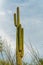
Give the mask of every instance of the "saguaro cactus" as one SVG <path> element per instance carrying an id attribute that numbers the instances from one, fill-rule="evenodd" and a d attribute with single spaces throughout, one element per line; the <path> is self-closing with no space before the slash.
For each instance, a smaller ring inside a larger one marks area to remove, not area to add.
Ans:
<path id="1" fill-rule="evenodd" d="M 17 7 L 17 13 L 18 14 L 14 13 L 14 23 L 17 29 L 16 30 L 16 64 L 18 65 L 22 65 L 22 58 L 24 54 L 24 31 L 20 23 L 20 18 L 19 14 L 20 16 L 19 11 L 19 7 Z"/>

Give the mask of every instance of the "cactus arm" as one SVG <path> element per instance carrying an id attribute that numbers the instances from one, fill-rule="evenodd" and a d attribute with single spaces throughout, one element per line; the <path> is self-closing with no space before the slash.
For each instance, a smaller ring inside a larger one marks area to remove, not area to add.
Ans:
<path id="1" fill-rule="evenodd" d="M 19 27 L 20 23 L 20 16 L 19 11 L 19 7 L 17 7 L 17 27 Z"/>
<path id="2" fill-rule="evenodd" d="M 16 13 L 14 13 L 14 22 L 15 26 L 17 26 L 16 17 Z"/>

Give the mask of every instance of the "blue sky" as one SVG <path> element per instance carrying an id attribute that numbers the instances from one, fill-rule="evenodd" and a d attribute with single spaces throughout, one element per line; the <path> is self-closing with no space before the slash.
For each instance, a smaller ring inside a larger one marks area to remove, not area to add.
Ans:
<path id="1" fill-rule="evenodd" d="M 10 37 L 11 40 L 15 42 L 16 36 L 16 29 L 14 25 L 14 20 L 13 15 L 16 11 L 17 6 L 21 7 L 20 8 L 20 17 L 21 23 L 24 28 L 24 38 L 26 39 L 24 39 L 26 43 L 26 40 L 29 45 L 29 38 L 33 46 L 37 48 L 41 56 L 43 55 L 42 51 L 43 49 L 43 0 L 0 0 L 0 36 L 4 36 L 5 37 L 4 35 L 6 34 L 7 37 Z M 15 44 L 14 43 L 14 45 L 15 45 Z"/>

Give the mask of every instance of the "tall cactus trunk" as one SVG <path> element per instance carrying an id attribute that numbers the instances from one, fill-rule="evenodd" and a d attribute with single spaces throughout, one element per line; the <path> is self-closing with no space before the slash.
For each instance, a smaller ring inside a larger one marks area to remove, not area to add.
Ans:
<path id="1" fill-rule="evenodd" d="M 16 27 L 16 64 L 18 65 L 22 65 L 22 60 L 24 53 L 24 31 L 20 23 L 20 19 L 19 12 L 19 7 L 17 7 L 17 15 L 15 12 L 14 17 L 14 23 Z"/>

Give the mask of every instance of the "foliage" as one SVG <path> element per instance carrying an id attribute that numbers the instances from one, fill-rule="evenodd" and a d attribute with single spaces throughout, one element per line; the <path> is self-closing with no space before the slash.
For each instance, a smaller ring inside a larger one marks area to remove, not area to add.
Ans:
<path id="1" fill-rule="evenodd" d="M 0 40 L 0 52 L 3 58 L 2 61 L 0 58 L 0 65 L 16 65 L 15 56 L 15 52 L 13 56 L 11 54 L 11 48 L 10 47 L 12 46 L 8 45 L 7 44 L 7 40 L 6 43 L 4 39 L 4 41 Z M 32 46 L 30 42 L 30 50 L 28 44 L 27 47 L 31 54 L 32 61 L 29 63 L 23 62 L 23 65 L 43 65 L 43 58 L 40 58 L 38 52 L 36 54 L 36 52 Z M 3 51 L 4 51 L 6 55 L 5 59 L 6 57 L 6 61 L 3 56 Z"/>

